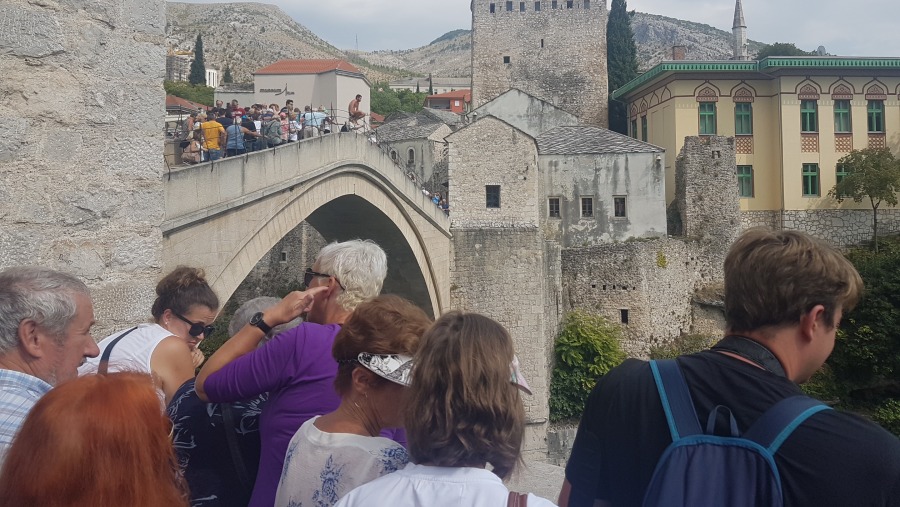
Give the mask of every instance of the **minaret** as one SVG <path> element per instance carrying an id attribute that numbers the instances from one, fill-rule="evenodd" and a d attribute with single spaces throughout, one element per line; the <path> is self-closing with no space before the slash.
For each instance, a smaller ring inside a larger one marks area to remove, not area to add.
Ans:
<path id="1" fill-rule="evenodd" d="M 733 60 L 749 60 L 748 52 L 747 29 L 744 19 L 741 0 L 736 0 L 734 18 L 732 31 L 733 33 Z"/>

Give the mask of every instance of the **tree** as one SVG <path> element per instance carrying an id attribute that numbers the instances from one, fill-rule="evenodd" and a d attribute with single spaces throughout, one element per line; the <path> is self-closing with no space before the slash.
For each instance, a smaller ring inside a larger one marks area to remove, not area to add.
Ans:
<path id="1" fill-rule="evenodd" d="M 827 194 L 842 203 L 847 197 L 861 203 L 864 198 L 868 198 L 873 210 L 873 239 L 876 253 L 878 251 L 877 232 L 877 214 L 879 206 L 884 202 L 890 206 L 896 206 L 898 202 L 897 193 L 900 189 L 900 160 L 897 160 L 888 148 L 868 148 L 860 150 L 854 150 L 839 160 L 838 166 L 844 170 L 845 175 Z"/>
<path id="2" fill-rule="evenodd" d="M 223 75 L 222 82 L 228 84 L 234 83 L 233 82 L 233 78 L 230 67 L 229 65 L 226 65 Z"/>
<path id="3" fill-rule="evenodd" d="M 204 60 L 203 44 L 201 34 L 198 33 L 195 44 L 194 51 L 194 58 L 190 67 L 189 82 L 194 85 L 206 85 L 206 70 Z"/>
<path id="4" fill-rule="evenodd" d="M 815 52 L 808 52 L 797 48 L 795 44 L 791 43 L 783 43 L 777 42 L 772 44 L 764 46 L 757 54 L 757 60 L 763 60 L 764 58 L 776 56 L 810 56 L 815 54 Z"/>
<path id="5" fill-rule="evenodd" d="M 637 52 L 631 22 L 632 13 L 627 12 L 627 2 L 623 0 L 613 0 L 610 9 L 607 26 L 607 57 L 609 90 L 614 91 L 638 76 Z M 609 99 L 609 129 L 624 134 L 628 135 L 628 120 L 626 104 L 622 102 Z"/>
<path id="6" fill-rule="evenodd" d="M 166 94 L 179 97 L 208 106 L 212 106 L 214 101 L 214 89 L 203 85 L 194 85 L 181 81 L 164 81 L 164 87 Z"/>

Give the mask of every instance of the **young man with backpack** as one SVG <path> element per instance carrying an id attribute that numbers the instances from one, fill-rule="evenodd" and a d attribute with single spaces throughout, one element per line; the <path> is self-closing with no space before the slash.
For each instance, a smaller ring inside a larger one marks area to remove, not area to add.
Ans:
<path id="1" fill-rule="evenodd" d="M 708 351 L 679 357 L 676 361 L 648 362 L 630 359 L 601 378 L 588 400 L 566 471 L 566 479 L 559 500 L 560 507 L 629 506 L 851 506 L 900 506 L 900 439 L 859 416 L 834 410 L 804 395 L 797 384 L 805 382 L 822 366 L 833 349 L 842 314 L 856 305 L 864 284 L 853 266 L 835 249 L 800 232 L 751 229 L 734 243 L 724 261 L 726 336 Z"/>
<path id="2" fill-rule="evenodd" d="M 281 125 L 280 118 L 275 118 L 273 113 L 268 112 L 263 115 L 263 135 L 266 141 L 268 148 L 272 148 L 281 144 Z"/>

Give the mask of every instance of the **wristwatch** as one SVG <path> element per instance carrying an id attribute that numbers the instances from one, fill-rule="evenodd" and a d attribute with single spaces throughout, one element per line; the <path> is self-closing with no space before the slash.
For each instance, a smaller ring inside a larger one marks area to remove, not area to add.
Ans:
<path id="1" fill-rule="evenodd" d="M 251 318 L 248 325 L 254 326 L 258 328 L 266 334 L 272 331 L 272 327 L 265 323 L 263 319 L 263 312 L 256 312 Z"/>

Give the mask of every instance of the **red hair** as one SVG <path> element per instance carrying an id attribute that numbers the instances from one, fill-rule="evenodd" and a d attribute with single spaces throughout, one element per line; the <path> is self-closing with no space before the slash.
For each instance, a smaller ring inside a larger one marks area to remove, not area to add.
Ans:
<path id="1" fill-rule="evenodd" d="M 150 507 L 188 506 L 188 494 L 177 464 L 170 437 L 171 423 L 164 414 L 150 376 L 136 373 L 114 373 L 106 376 L 90 374 L 59 385 L 38 401 L 24 422 L 8 453 L 0 475 L 0 504 L 21 507 L 52 507 L 75 506 L 107 507 L 129 505 Z"/>

